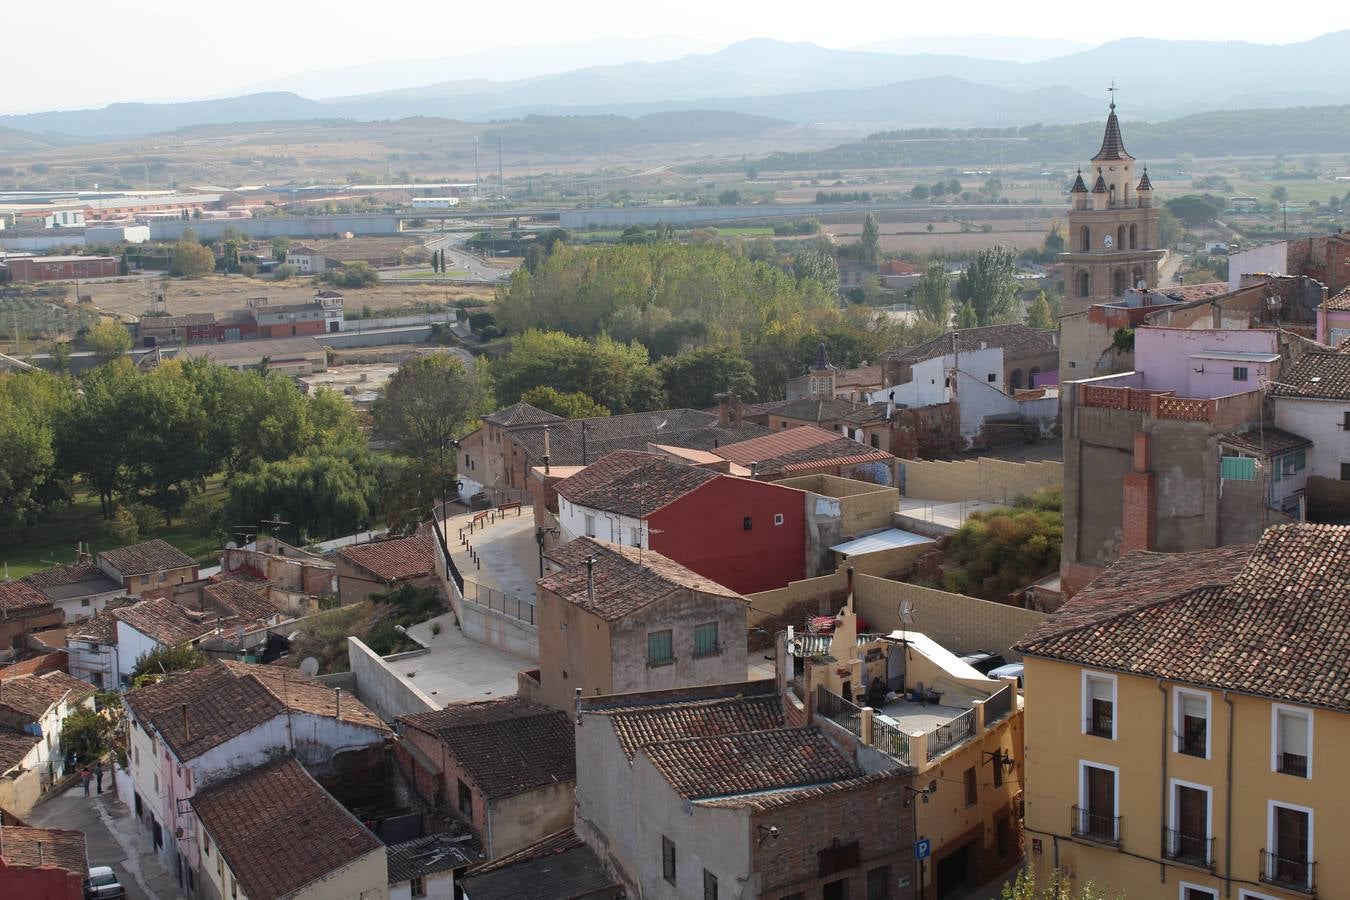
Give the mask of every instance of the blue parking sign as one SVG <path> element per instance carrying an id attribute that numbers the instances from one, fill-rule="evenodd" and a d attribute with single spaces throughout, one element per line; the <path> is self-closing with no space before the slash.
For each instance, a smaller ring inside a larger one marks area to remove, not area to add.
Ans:
<path id="1" fill-rule="evenodd" d="M 931 840 L 926 838 L 915 841 L 914 850 L 916 860 L 923 860 L 929 858 L 931 854 Z"/>

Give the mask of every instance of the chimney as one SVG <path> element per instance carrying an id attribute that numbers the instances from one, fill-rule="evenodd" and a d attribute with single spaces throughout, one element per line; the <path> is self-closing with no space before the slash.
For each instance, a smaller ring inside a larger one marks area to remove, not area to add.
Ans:
<path id="1" fill-rule="evenodd" d="M 722 427 L 737 427 L 742 423 L 741 419 L 742 415 L 741 402 L 736 394 L 731 392 L 716 394 L 718 405 L 718 425 Z"/>
<path id="2" fill-rule="evenodd" d="M 184 703 L 180 705 L 183 723 L 184 739 L 190 741 L 191 739 L 191 735 L 187 704 Z"/>
<path id="3" fill-rule="evenodd" d="M 587 571 L 587 596 L 588 600 L 593 602 L 595 598 L 594 593 L 594 571 L 595 557 L 592 555 L 587 557 L 586 561 Z"/>
<path id="4" fill-rule="evenodd" d="M 550 427 L 547 425 L 543 425 L 543 452 L 544 474 L 549 476 L 550 472 Z"/>
<path id="5" fill-rule="evenodd" d="M 756 460 L 749 463 L 750 478 L 755 479 L 757 476 L 758 466 L 759 464 Z"/>
<path id="6" fill-rule="evenodd" d="M 854 605 L 854 567 L 850 566 L 847 570 L 847 593 L 846 604 L 848 609 L 852 612 Z"/>
<path id="7" fill-rule="evenodd" d="M 341 703 L 342 687 L 336 687 L 335 692 L 335 717 L 340 719 L 341 707 Z"/>

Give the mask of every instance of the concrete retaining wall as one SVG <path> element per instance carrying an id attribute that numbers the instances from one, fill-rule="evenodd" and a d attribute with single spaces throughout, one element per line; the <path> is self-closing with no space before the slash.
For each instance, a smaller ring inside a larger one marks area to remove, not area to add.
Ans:
<path id="1" fill-rule="evenodd" d="M 418 343 L 426 341 L 432 333 L 432 325 L 421 324 L 412 326 L 356 331 L 352 330 L 315 336 L 322 344 L 336 350 L 358 347 Z"/>
<path id="2" fill-rule="evenodd" d="M 472 640 L 492 646 L 535 662 L 539 660 L 538 629 L 534 626 L 470 600 L 462 599 L 456 608 L 463 634 Z"/>
<path id="3" fill-rule="evenodd" d="M 229 227 L 237 229 L 252 238 L 291 237 L 322 237 L 350 232 L 354 235 L 393 235 L 401 232 L 401 217 L 390 215 L 339 215 L 335 216 L 310 216 L 291 218 L 239 218 L 155 221 L 149 224 L 152 240 L 177 240 L 185 229 L 191 228 L 199 238 L 221 238 Z"/>
<path id="4" fill-rule="evenodd" d="M 440 709 L 441 705 L 418 688 L 401 680 L 388 663 L 356 637 L 348 637 L 349 666 L 355 679 L 355 692 L 358 698 L 384 721 L 391 722 L 399 716 Z"/>
<path id="5" fill-rule="evenodd" d="M 1063 463 L 1056 461 L 1027 462 L 1023 463 L 981 457 L 973 460 L 943 461 L 902 460 L 905 496 L 944 501 L 979 499 L 987 502 L 1006 503 L 1046 487 L 1060 487 L 1063 482 Z"/>

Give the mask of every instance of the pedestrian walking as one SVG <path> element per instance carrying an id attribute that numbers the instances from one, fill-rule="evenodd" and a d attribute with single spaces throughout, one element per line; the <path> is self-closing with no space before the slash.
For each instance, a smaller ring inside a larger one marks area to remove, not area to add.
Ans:
<path id="1" fill-rule="evenodd" d="M 84 795 L 89 797 L 90 793 L 90 784 L 93 776 L 91 770 L 86 766 L 80 771 L 80 779 L 82 783 Z"/>
<path id="2" fill-rule="evenodd" d="M 96 782 L 96 792 L 101 795 L 102 791 L 102 783 L 104 775 L 104 769 L 100 760 L 95 763 L 94 774 Z"/>

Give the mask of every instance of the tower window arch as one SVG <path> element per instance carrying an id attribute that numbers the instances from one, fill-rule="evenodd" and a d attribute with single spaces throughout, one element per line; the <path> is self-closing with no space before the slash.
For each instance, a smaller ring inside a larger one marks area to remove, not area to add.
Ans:
<path id="1" fill-rule="evenodd" d="M 1119 226 L 1117 234 L 1116 249 L 1121 250 L 1126 249 L 1126 229 L 1124 225 Z"/>
<path id="2" fill-rule="evenodd" d="M 1129 245 L 1130 249 L 1137 249 L 1137 225 L 1132 223 L 1129 227 Z"/>
<path id="3" fill-rule="evenodd" d="M 1086 297 L 1090 296 L 1091 285 L 1089 272 L 1085 271 L 1079 271 L 1076 276 L 1077 286 L 1077 294 L 1081 297 Z"/>
<path id="4" fill-rule="evenodd" d="M 1141 268 L 1135 267 L 1132 272 L 1131 277 L 1131 282 L 1134 287 L 1139 288 L 1146 286 Z"/>
<path id="5" fill-rule="evenodd" d="M 1126 288 L 1125 277 L 1125 271 L 1122 269 L 1118 269 L 1113 272 L 1112 280 L 1113 296 L 1119 297 L 1124 294 Z"/>
<path id="6" fill-rule="evenodd" d="M 1080 249 L 1085 252 L 1092 250 L 1091 249 L 1091 240 L 1090 229 L 1086 226 L 1082 226 L 1080 230 Z"/>

